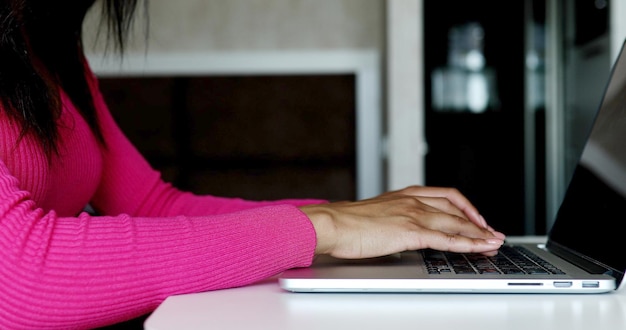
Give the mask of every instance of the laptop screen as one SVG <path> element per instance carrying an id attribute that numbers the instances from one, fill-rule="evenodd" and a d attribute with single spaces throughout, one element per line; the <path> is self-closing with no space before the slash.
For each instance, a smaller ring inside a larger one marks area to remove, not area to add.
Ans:
<path id="1" fill-rule="evenodd" d="M 613 67 L 610 79 L 590 133 L 565 195 L 549 237 L 548 246 L 562 247 L 585 259 L 590 258 L 600 262 L 612 270 L 614 274 L 620 281 L 626 268 L 626 247 L 623 243 L 626 235 L 621 229 L 626 219 L 626 52 L 623 47 L 619 57 Z"/>

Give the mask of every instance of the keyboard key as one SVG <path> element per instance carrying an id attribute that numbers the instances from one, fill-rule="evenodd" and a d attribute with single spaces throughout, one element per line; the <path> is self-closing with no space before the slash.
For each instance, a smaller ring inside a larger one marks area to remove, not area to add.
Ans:
<path id="1" fill-rule="evenodd" d="M 479 254 L 464 254 L 431 250 L 422 250 L 423 257 L 427 264 L 429 274 L 448 274 L 453 272 L 457 274 L 528 274 L 535 275 L 558 274 L 564 274 L 561 270 L 531 252 L 526 248 L 515 246 L 503 246 L 500 250 L 498 255 L 490 257 Z"/>

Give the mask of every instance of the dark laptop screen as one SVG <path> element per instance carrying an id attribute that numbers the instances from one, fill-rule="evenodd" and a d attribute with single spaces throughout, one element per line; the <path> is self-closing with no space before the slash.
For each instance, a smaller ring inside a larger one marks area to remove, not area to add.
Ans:
<path id="1" fill-rule="evenodd" d="M 562 247 L 586 258 L 591 258 L 617 271 L 616 277 L 621 278 L 626 267 L 626 232 L 621 229 L 626 219 L 626 52 L 623 47 L 621 53 L 612 70 L 611 77 L 591 131 L 566 193 L 550 235 L 549 246 Z"/>

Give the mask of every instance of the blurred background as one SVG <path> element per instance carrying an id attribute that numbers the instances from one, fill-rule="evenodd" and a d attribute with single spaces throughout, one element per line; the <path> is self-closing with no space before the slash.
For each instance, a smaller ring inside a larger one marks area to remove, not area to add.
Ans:
<path id="1" fill-rule="evenodd" d="M 509 235 L 543 235 L 548 230 L 600 101 L 614 59 L 626 36 L 626 24 L 617 18 L 626 14 L 626 4 L 620 1 L 600 0 L 445 1 L 399 0 L 150 0 L 146 8 L 140 6 L 130 44 L 122 61 L 106 43 L 106 36 L 99 28 L 99 10 L 92 10 L 86 22 L 85 47 L 108 104 L 123 130 L 165 179 L 188 191 L 254 199 L 308 197 L 341 200 L 367 198 L 387 190 L 417 184 L 455 187 L 468 196 L 493 226 Z"/>

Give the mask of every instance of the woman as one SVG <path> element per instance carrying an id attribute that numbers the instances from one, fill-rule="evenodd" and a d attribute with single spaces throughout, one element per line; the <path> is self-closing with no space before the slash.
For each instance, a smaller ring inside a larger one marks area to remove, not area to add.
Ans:
<path id="1" fill-rule="evenodd" d="M 250 201 L 198 195 L 178 190 L 162 180 L 116 126 L 98 90 L 98 83 L 84 57 L 81 40 L 81 27 L 85 14 L 95 1 L 1 0 L 0 29 L 0 293 L 0 328 L 93 328 L 121 322 L 149 313 L 169 295 L 243 286 L 274 275 L 288 268 L 309 266 L 315 254 L 328 254 L 343 258 L 359 258 L 379 256 L 409 249 L 431 248 L 464 252 L 477 252 L 494 255 L 505 236 L 489 227 L 473 205 L 455 189 L 427 187 L 410 187 L 364 201 L 329 203 L 319 200 Z M 102 0 L 112 39 L 121 52 L 137 4 L 137 0 Z M 88 203 L 98 215 L 82 211 Z"/>

